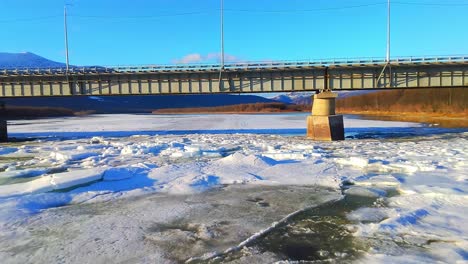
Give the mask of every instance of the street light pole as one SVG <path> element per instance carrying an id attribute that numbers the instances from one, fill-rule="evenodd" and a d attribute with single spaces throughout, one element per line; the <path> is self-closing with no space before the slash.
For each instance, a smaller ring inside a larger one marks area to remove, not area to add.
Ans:
<path id="1" fill-rule="evenodd" d="M 221 68 L 224 68 L 224 0 L 221 0 L 221 16 L 220 14 L 221 20 Z"/>
<path id="2" fill-rule="evenodd" d="M 381 79 L 384 77 L 386 68 L 388 67 L 389 69 L 389 86 L 392 87 L 392 74 L 390 62 L 390 23 L 391 7 L 390 0 L 388 0 L 387 3 L 387 40 L 386 53 L 385 64 L 381 72 L 376 81 L 377 85 L 379 85 Z M 384 83 L 384 86 L 386 86 L 386 83 Z"/>
<path id="3" fill-rule="evenodd" d="M 391 9 L 390 0 L 388 0 L 387 20 L 387 45 L 386 58 L 386 62 L 389 63 L 390 61 L 390 16 L 391 12 L 390 11 Z"/>
<path id="4" fill-rule="evenodd" d="M 224 68 L 224 0 L 221 0 L 220 7 L 220 13 L 221 41 L 221 51 L 220 66 L 219 79 L 218 77 L 219 90 L 221 91 L 223 87 L 222 80 L 222 72 Z"/>
<path id="5" fill-rule="evenodd" d="M 68 44 L 68 38 L 67 21 L 67 12 L 66 5 L 64 5 L 64 24 L 65 42 L 65 46 L 66 64 L 66 72 L 68 76 L 69 68 L 69 61 Z"/>

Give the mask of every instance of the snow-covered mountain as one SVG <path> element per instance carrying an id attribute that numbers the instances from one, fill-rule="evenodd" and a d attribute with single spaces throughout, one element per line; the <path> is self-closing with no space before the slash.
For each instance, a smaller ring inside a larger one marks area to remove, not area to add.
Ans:
<path id="1" fill-rule="evenodd" d="M 5 68 L 28 67 L 64 67 L 65 65 L 64 63 L 56 62 L 45 58 L 30 52 L 12 53 L 0 52 L 0 68 Z"/>
<path id="2" fill-rule="evenodd" d="M 273 100 L 285 103 L 292 104 L 304 105 L 308 105 L 312 104 L 312 97 L 314 94 L 314 92 L 290 92 L 292 93 L 287 93 L 281 94 L 271 98 Z M 371 92 L 373 92 L 373 90 L 361 90 L 357 91 L 338 91 L 339 95 L 338 99 L 339 98 L 343 98 L 346 97 L 359 95 L 364 94 Z"/>
<path id="3" fill-rule="evenodd" d="M 290 104 L 306 105 L 310 105 L 312 102 L 311 96 L 315 93 L 311 92 L 293 92 L 289 93 L 286 93 L 278 95 L 270 99 L 277 101 Z"/>

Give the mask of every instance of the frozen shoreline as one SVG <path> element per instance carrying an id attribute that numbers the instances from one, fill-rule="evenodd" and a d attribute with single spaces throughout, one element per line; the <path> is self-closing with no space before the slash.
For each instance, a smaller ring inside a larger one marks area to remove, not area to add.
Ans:
<path id="1" fill-rule="evenodd" d="M 25 135 L 33 136 L 38 134 L 47 133 L 51 135 L 62 133 L 68 133 L 69 135 L 90 132 L 114 132 L 115 136 L 120 132 L 155 132 L 188 131 L 212 131 L 219 134 L 222 132 L 228 133 L 233 130 L 242 131 L 245 133 L 253 133 L 257 130 L 279 130 L 283 129 L 300 130 L 305 130 L 306 119 L 307 113 L 299 113 L 297 114 L 251 114 L 247 115 L 243 114 L 238 115 L 234 114 L 224 115 L 219 114 L 189 115 L 157 115 L 147 114 L 133 115 L 129 114 L 107 115 L 94 115 L 79 117 L 57 118 L 9 121 L 9 131 L 12 136 Z M 363 122 L 358 119 L 345 117 L 345 128 L 392 127 L 420 127 L 421 125 L 417 123 L 380 121 L 375 120 Z"/>
<path id="2" fill-rule="evenodd" d="M 137 238 L 132 235 L 123 240 L 105 226 L 99 227 L 101 220 L 109 225 L 127 226 L 131 222 L 136 228 L 155 215 L 138 212 L 146 206 L 132 207 L 131 200 L 148 195 L 159 197 L 201 197 L 208 190 L 222 186 L 269 188 L 281 186 L 318 186 L 330 188 L 330 197 L 340 197 L 342 187 L 347 195 L 373 197 L 380 202 L 372 206 L 364 206 L 348 213 L 349 228 L 356 237 L 377 238 L 390 237 L 392 241 L 420 247 L 425 250 L 409 251 L 397 246 L 388 251 L 383 248 L 370 248 L 362 261 L 403 262 L 410 259 L 416 262 L 433 261 L 463 261 L 468 259 L 468 230 L 464 224 L 468 219 L 462 212 L 468 210 L 467 161 L 468 132 L 464 130 L 429 128 L 413 123 L 360 120 L 345 118 L 346 133 L 349 140 L 338 142 L 313 142 L 304 138 L 305 115 L 263 115 L 163 115 L 101 115 L 77 118 L 63 118 L 9 122 L 10 137 L 44 137 L 40 140 L 0 146 L 0 196 L 0 247 L 7 249 L 0 252 L 0 257 L 14 263 L 24 259 L 25 255 L 12 249 L 38 240 L 34 232 L 45 232 L 48 225 L 60 224 L 64 229 L 79 208 L 95 208 L 106 215 L 114 215 L 105 204 L 116 203 L 123 206 L 110 206 L 119 213 L 134 208 L 132 212 L 141 216 L 136 219 L 112 216 L 108 219 L 98 218 L 87 221 L 79 240 L 60 240 L 55 251 L 64 243 L 75 249 L 98 234 L 114 237 L 121 243 L 117 248 L 105 242 L 100 253 L 110 257 L 118 251 L 122 261 L 130 257 L 122 251 Z M 188 209 L 198 211 L 177 198 L 175 203 L 166 202 L 165 212 L 173 216 L 157 219 L 166 223 L 183 218 Z M 299 203 L 294 209 L 282 204 L 274 209 L 284 212 L 270 219 L 276 221 L 302 207 Z M 27 251 L 30 256 L 54 261 L 55 255 L 43 252 L 40 248 Z M 171 230 L 174 239 L 163 243 L 170 243 L 193 235 L 191 229 L 180 233 Z M 157 243 L 154 249 L 159 260 L 165 259 L 164 247 Z M 257 232 L 265 228 L 266 222 L 251 227 L 249 232 Z M 270 192 L 269 205 L 276 206 L 278 197 Z M 34 223 L 41 223 L 33 233 L 27 229 Z M 276 259 L 271 253 L 263 252 L 260 256 Z M 81 252 L 91 259 L 97 255 L 91 252 Z M 200 247 L 191 257 L 197 257 L 204 247 Z M 67 255 L 63 262 L 72 262 L 73 256 Z M 208 227 L 201 217 L 197 222 Z M 151 241 L 161 241 L 153 236 Z"/>

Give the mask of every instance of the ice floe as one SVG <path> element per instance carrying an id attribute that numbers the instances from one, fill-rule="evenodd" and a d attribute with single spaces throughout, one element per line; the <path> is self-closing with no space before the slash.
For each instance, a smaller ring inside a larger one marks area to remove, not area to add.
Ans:
<path id="1" fill-rule="evenodd" d="M 27 240 L 27 226 L 26 219 L 39 212 L 49 215 L 53 221 L 72 221 L 67 215 L 56 215 L 49 209 L 61 206 L 81 204 L 118 203 L 150 194 L 182 196 L 202 193 L 208 190 L 225 186 L 255 187 L 268 186 L 319 186 L 328 188 L 338 195 L 374 200 L 373 204 L 360 207 L 347 213 L 346 218 L 356 237 L 396 241 L 422 250 L 405 251 L 402 247 L 374 247 L 364 254 L 363 262 L 425 262 L 429 261 L 462 262 L 468 260 L 468 229 L 465 224 L 468 220 L 468 135 L 466 131 L 422 127 L 409 123 L 345 119 L 348 140 L 339 142 L 312 142 L 303 137 L 305 122 L 303 116 L 263 115 L 259 116 L 223 115 L 180 116 L 120 115 L 99 115 L 82 118 L 75 118 L 38 120 L 35 124 L 14 126 L 24 121 L 13 121 L 10 127 L 11 136 L 40 138 L 34 141 L 0 146 L 0 230 L 14 237 L 11 232 Z M 149 221 L 153 218 L 170 216 L 183 218 L 191 207 L 185 203 L 161 205 L 161 213 L 158 217 L 155 212 L 138 212 L 138 218 L 122 216 L 117 223 L 102 219 L 106 223 L 124 226 L 133 221 Z M 201 240 L 216 236 L 208 223 L 201 223 L 194 229 L 169 231 L 186 240 L 196 231 L 196 238 Z M 135 235 L 126 233 L 130 240 L 125 241 L 111 232 L 105 233 L 121 244 L 121 249 L 130 244 Z M 82 233 L 82 242 L 101 231 L 97 225 Z M 164 242 L 153 234 L 147 238 L 156 244 Z M 153 259 L 164 260 L 159 254 Z M 217 206 L 224 206 L 222 200 Z"/>

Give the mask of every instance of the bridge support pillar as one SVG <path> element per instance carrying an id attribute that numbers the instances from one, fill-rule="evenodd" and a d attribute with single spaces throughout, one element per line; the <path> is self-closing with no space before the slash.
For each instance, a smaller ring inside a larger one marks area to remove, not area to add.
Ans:
<path id="1" fill-rule="evenodd" d="M 3 120 L 0 120 L 0 142 L 6 142 L 8 140 L 7 131 L 7 121 Z"/>
<path id="2" fill-rule="evenodd" d="M 338 95 L 339 94 L 328 91 L 313 95 L 313 101 L 312 114 L 307 117 L 307 137 L 314 140 L 327 141 L 344 140 L 344 134 L 343 115 L 335 115 L 335 100 Z"/>

